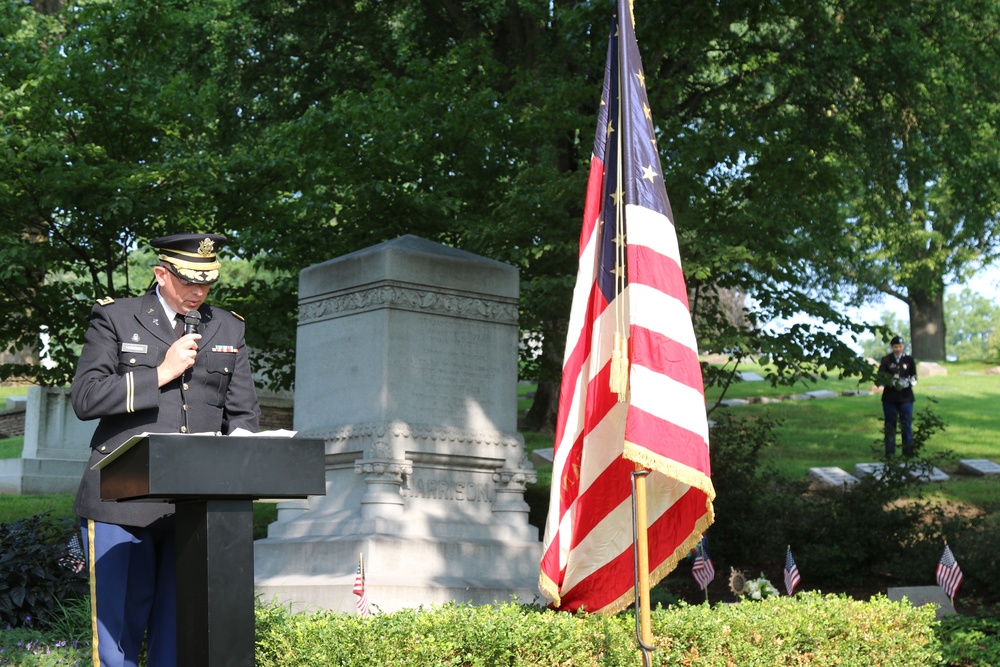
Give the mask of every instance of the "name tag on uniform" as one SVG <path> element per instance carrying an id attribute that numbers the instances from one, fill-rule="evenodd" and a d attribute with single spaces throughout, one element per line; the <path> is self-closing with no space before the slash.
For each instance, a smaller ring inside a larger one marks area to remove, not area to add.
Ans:
<path id="1" fill-rule="evenodd" d="M 123 343 L 121 345 L 121 351 L 125 352 L 142 354 L 146 354 L 148 350 L 148 346 L 143 344 Z"/>

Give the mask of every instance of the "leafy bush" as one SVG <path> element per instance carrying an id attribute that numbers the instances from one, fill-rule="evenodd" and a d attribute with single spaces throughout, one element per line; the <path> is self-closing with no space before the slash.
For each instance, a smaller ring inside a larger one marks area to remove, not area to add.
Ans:
<path id="1" fill-rule="evenodd" d="M 962 587 L 963 596 L 971 593 L 993 601 L 1000 600 L 1000 521 L 996 516 L 993 519 L 970 527 L 958 537 L 949 541 L 962 568 L 965 577 Z"/>
<path id="2" fill-rule="evenodd" d="M 93 656 L 91 646 L 91 616 L 89 596 L 71 599 L 61 606 L 46 630 L 25 627 L 0 630 L 0 665 L 15 667 L 87 667 L 93 664 Z"/>
<path id="3" fill-rule="evenodd" d="M 75 571 L 69 561 L 69 542 L 76 533 L 78 524 L 68 519 L 52 519 L 46 513 L 0 525 L 0 627 L 44 626 L 58 616 L 61 601 L 85 595 L 87 588 L 87 580 L 84 575 Z"/>
<path id="4" fill-rule="evenodd" d="M 21 628 L 0 630 L 0 664 L 9 667 L 87 667 L 93 663 L 91 650 L 89 644 L 63 640 L 54 635 L 45 633 L 29 628 Z"/>
<path id="5" fill-rule="evenodd" d="M 942 653 L 946 664 L 958 667 L 994 667 L 1000 664 L 1000 619 L 992 618 L 974 618 L 952 615 L 942 620 L 937 632 L 942 644 Z"/>
<path id="6" fill-rule="evenodd" d="M 709 545 L 718 571 L 725 573 L 729 566 L 751 572 L 761 570 L 773 580 L 780 580 L 785 547 L 790 544 L 809 588 L 831 589 L 860 588 L 884 589 L 885 585 L 924 582 L 931 576 L 945 539 L 970 532 L 980 542 L 1000 543 L 994 534 L 977 528 L 975 520 L 963 516 L 946 514 L 939 505 L 920 499 L 926 484 L 910 474 L 942 463 L 939 459 L 929 460 L 920 456 L 928 439 L 944 428 L 941 422 L 930 410 L 921 411 L 914 429 L 915 456 L 901 463 L 894 461 L 880 478 L 868 477 L 849 491 L 811 492 L 806 481 L 784 479 L 762 461 L 760 454 L 771 441 L 776 422 L 767 418 L 740 419 L 724 412 L 712 428 L 713 480 L 717 492 L 716 521 L 709 531 Z M 982 571 L 998 573 L 993 549 L 993 564 Z"/>
<path id="7" fill-rule="evenodd" d="M 762 462 L 761 453 L 772 442 L 772 432 L 779 423 L 766 417 L 745 419 L 737 418 L 729 412 L 717 412 L 712 414 L 715 422 L 711 429 L 712 451 L 712 477 L 717 496 L 715 502 L 715 522 L 709 532 L 709 550 L 716 562 L 718 572 L 725 571 L 718 567 L 722 563 L 747 567 L 752 571 L 759 569 L 761 559 L 775 553 L 783 555 L 786 543 L 782 527 L 775 519 L 783 514 L 786 503 L 786 488 L 777 485 L 780 479 L 773 467 Z"/>
<path id="8" fill-rule="evenodd" d="M 499 606 L 446 605 L 363 617 L 344 613 L 293 614 L 280 604 L 256 607 L 256 667 L 355 667 L 377 665 L 384 667 L 633 667 L 639 663 L 633 614 L 623 613 L 613 617 L 559 613 L 528 606 L 510 604 Z M 881 597 L 862 603 L 843 596 L 801 593 L 792 598 L 781 597 L 732 605 L 681 605 L 653 610 L 653 665 L 687 665 L 697 667 L 798 665 L 860 667 L 905 667 L 940 664 L 958 667 L 981 667 L 996 664 L 998 620 L 949 618 L 942 625 L 943 647 L 934 634 L 933 607 L 917 608 Z M 0 632 L 0 664 L 17 667 L 90 664 L 90 648 L 86 641 L 68 641 L 57 633 L 21 628 Z M 70 627 L 82 624 L 86 610 L 66 609 L 65 614 L 80 616 Z"/>
<path id="9" fill-rule="evenodd" d="M 365 617 L 341 614 L 292 615 L 278 606 L 257 610 L 257 667 L 351 667 L 377 664 L 386 667 L 507 667 L 634 666 L 638 663 L 633 616 L 629 612 L 615 616 L 572 615 L 510 604 L 499 607 L 451 605 Z M 880 598 L 864 604 L 845 597 L 807 594 L 732 605 L 683 606 L 653 611 L 654 665 L 724 666 L 787 665 L 885 667 L 935 664 L 940 653 L 932 630 L 933 610 Z"/>

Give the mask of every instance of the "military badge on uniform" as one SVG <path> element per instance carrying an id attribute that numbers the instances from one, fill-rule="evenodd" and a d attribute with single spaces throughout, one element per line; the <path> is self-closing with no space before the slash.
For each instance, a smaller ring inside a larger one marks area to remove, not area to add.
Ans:
<path id="1" fill-rule="evenodd" d="M 230 353 L 234 354 L 239 352 L 239 348 L 231 345 L 214 345 L 211 351 L 219 353 Z"/>

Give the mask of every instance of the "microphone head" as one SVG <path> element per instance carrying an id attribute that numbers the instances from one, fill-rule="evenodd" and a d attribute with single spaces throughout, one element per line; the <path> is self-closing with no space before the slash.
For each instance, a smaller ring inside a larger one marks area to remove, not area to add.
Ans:
<path id="1" fill-rule="evenodd" d="M 199 311 L 195 310 L 191 310 L 186 313 L 184 317 L 184 325 L 185 333 L 196 333 L 201 321 L 201 315 Z"/>

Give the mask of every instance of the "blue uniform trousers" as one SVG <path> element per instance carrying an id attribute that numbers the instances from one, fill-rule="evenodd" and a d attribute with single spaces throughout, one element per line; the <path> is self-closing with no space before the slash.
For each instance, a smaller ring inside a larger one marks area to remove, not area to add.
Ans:
<path id="1" fill-rule="evenodd" d="M 176 636 L 176 572 L 175 539 L 172 519 L 162 528 L 140 528 L 104 523 L 83 519 L 82 529 L 91 581 L 91 603 L 94 651 L 100 658 L 100 667 L 137 667 L 144 637 L 147 644 L 147 667 L 177 667 Z"/>
<path id="2" fill-rule="evenodd" d="M 897 420 L 900 426 L 902 445 L 904 456 L 911 456 L 913 447 L 912 428 L 913 402 L 896 403 L 889 401 L 882 401 L 884 415 L 885 431 L 885 456 L 892 456 L 895 452 Z"/>

